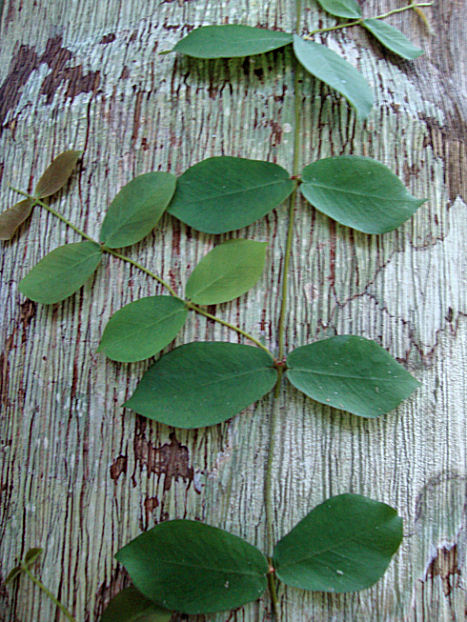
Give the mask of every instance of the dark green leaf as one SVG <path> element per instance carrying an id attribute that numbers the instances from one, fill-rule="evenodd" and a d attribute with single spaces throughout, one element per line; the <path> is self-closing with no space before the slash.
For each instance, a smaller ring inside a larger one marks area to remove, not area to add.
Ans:
<path id="1" fill-rule="evenodd" d="M 293 190 L 294 185 L 287 171 L 273 163 L 226 156 L 220 156 L 207 159 L 191 167 L 178 179 L 176 192 L 168 212 L 195 229 L 208 233 L 222 233 L 245 227 L 262 217 L 285 200 Z"/>
<path id="2" fill-rule="evenodd" d="M 24 563 L 28 566 L 32 565 L 42 553 L 44 549 L 35 547 L 36 548 L 31 548 L 26 554 L 24 558 Z"/>
<path id="3" fill-rule="evenodd" d="M 151 172 L 136 177 L 120 190 L 109 207 L 101 228 L 100 239 L 108 248 L 120 248 L 136 243 L 150 233 L 160 219 L 168 205 L 175 190 L 176 179 L 172 174 L 164 172 Z"/>
<path id="4" fill-rule="evenodd" d="M 193 342 L 177 348 L 157 361 L 146 373 L 140 382 L 131 398 L 124 405 L 147 417 L 172 426 L 183 428 L 196 428 L 212 425 L 227 420 L 260 398 L 274 387 L 277 377 L 272 358 L 265 352 L 257 347 L 223 342 Z"/>
<path id="5" fill-rule="evenodd" d="M 408 60 L 412 60 L 418 57 L 424 53 L 422 49 L 416 47 L 412 43 L 402 32 L 381 20 L 373 19 L 367 19 L 363 21 L 363 26 L 369 30 L 380 42 L 384 46 L 401 57 Z"/>
<path id="6" fill-rule="evenodd" d="M 5 579 L 4 584 L 7 585 L 16 579 L 22 572 L 22 567 L 20 566 L 16 566 L 9 572 Z"/>
<path id="7" fill-rule="evenodd" d="M 356 110 L 357 118 L 364 120 L 370 113 L 373 103 L 373 93 L 363 76 L 350 64 L 333 51 L 324 45 L 309 41 L 305 41 L 294 34 L 294 51 L 296 56 L 305 69 L 314 76 L 344 96 Z"/>
<path id="8" fill-rule="evenodd" d="M 306 167 L 302 175 L 303 183 L 300 187 L 302 194 L 314 207 L 342 224 L 370 234 L 378 234 L 393 230 L 412 216 L 425 199 L 417 199 L 410 194 L 398 177 L 382 164 L 370 158 L 357 156 L 338 156 L 320 160 Z"/>
<path id="9" fill-rule="evenodd" d="M 186 297 L 197 304 L 206 305 L 216 304 L 232 300 L 249 290 L 257 281 L 260 277 L 264 267 L 265 257 L 267 244 L 250 240 L 237 239 L 228 241 L 216 247 L 205 256 L 196 267 L 189 278 L 186 287 Z"/>
<path id="10" fill-rule="evenodd" d="M 45 257 L 22 279 L 19 285 L 19 291 L 32 300 L 40 303 L 49 304 L 58 302 L 73 294 L 87 281 L 97 268 L 101 260 L 102 253 L 100 248 L 97 244 L 87 241 L 60 246 Z"/>
<path id="11" fill-rule="evenodd" d="M 115 597 L 111 601 L 101 617 L 100 622 L 169 622 L 172 616 L 172 613 L 160 607 L 146 598 L 134 587 L 130 587 L 123 590 Z"/>
<path id="12" fill-rule="evenodd" d="M 131 362 L 143 360 L 154 355 L 171 342 L 185 323 L 188 312 L 183 302 L 171 296 L 150 296 L 128 304 L 114 314 L 106 325 L 98 350 L 113 360 L 123 362 Z"/>
<path id="13" fill-rule="evenodd" d="M 323 9 L 330 14 L 338 17 L 354 19 L 359 19 L 362 15 L 360 7 L 355 0 L 317 0 Z"/>
<path id="14" fill-rule="evenodd" d="M 212 25 L 198 28 L 177 43 L 173 50 L 193 57 L 206 59 L 240 57 L 267 52 L 284 46 L 292 42 L 292 35 L 287 33 L 262 29 L 241 25 Z"/>
<path id="15" fill-rule="evenodd" d="M 54 159 L 39 180 L 33 194 L 39 198 L 44 198 L 53 195 L 65 185 L 69 179 L 78 161 L 81 158 L 83 151 L 70 151 L 64 152 Z"/>
<path id="16" fill-rule="evenodd" d="M 394 509 L 387 505 L 359 495 L 343 494 L 331 498 L 315 508 L 288 534 L 275 547 L 273 562 L 279 579 L 288 585 L 307 590 L 342 593 L 364 589 L 375 583 L 384 573 L 402 540 L 402 522 Z"/>
<path id="17" fill-rule="evenodd" d="M 148 598 L 168 608 L 189 614 L 206 613 L 234 609 L 261 596 L 266 587 L 267 560 L 259 550 L 242 539 L 223 530 L 190 520 L 176 520 L 162 523 L 140 535 L 117 553 L 116 558 L 125 566 L 137 588 Z"/>
<path id="18" fill-rule="evenodd" d="M 28 199 L 19 202 L 14 205 L 0 214 L 0 240 L 10 240 L 18 227 L 30 216 L 32 209 L 32 202 Z"/>
<path id="19" fill-rule="evenodd" d="M 316 401 L 364 417 L 371 418 L 379 416 L 395 408 L 421 384 L 414 378 L 381 347 L 375 342 L 361 337 L 349 335 L 328 338 L 297 348 L 287 356 L 287 377 L 295 387 Z"/>

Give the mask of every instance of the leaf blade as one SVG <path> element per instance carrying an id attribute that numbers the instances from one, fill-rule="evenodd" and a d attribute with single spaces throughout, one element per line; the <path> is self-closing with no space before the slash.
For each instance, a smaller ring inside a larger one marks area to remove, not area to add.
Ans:
<path id="1" fill-rule="evenodd" d="M 417 47 L 398 29 L 380 20 L 374 19 L 364 19 L 362 24 L 381 44 L 392 52 L 407 60 L 413 60 L 424 54 L 423 50 Z"/>
<path id="2" fill-rule="evenodd" d="M 244 240 L 239 239 L 227 241 L 215 247 L 200 261 L 191 274 L 187 282 L 185 292 L 187 298 L 196 304 L 205 305 L 218 304 L 232 300 L 243 294 L 253 287 L 262 274 L 265 261 L 267 244 L 251 240 Z"/>
<path id="3" fill-rule="evenodd" d="M 5 241 L 11 239 L 18 228 L 24 221 L 28 219 L 32 211 L 32 201 L 28 198 L 17 203 L 0 214 L 0 240 Z"/>
<path id="4" fill-rule="evenodd" d="M 32 300 L 45 304 L 53 304 L 66 298 L 80 289 L 97 268 L 101 260 L 102 253 L 100 247 L 93 242 L 86 241 L 61 246 L 44 257 L 21 281 L 19 285 L 19 291 Z"/>
<path id="5" fill-rule="evenodd" d="M 386 413 L 395 408 L 421 384 L 375 342 L 352 334 L 324 339 L 298 348 L 288 355 L 286 376 L 293 385 L 309 397 L 323 404 L 337 408 L 365 418 L 373 418 Z"/>
<path id="6" fill-rule="evenodd" d="M 202 232 L 216 234 L 223 233 L 247 226 L 266 215 L 270 211 L 282 203 L 292 192 L 294 184 L 286 170 L 273 163 L 226 156 L 218 156 L 201 161 L 190 168 L 178 179 L 176 193 L 167 211 L 186 224 Z"/>
<path id="7" fill-rule="evenodd" d="M 273 561 L 278 578 L 288 585 L 307 590 L 342 593 L 356 591 L 367 588 L 376 582 L 384 573 L 402 540 L 402 521 L 395 510 L 387 505 L 359 495 L 345 494 L 333 497 L 316 507 L 275 546 Z"/>
<path id="8" fill-rule="evenodd" d="M 149 418 L 172 426 L 189 429 L 208 426 L 225 421 L 259 399 L 274 387 L 277 377 L 277 373 L 273 366 L 273 359 L 262 350 L 251 346 L 222 342 L 193 342 L 179 347 L 159 359 L 145 374 L 131 397 L 124 405 Z M 174 394 L 174 387 L 178 388 Z"/>
<path id="9" fill-rule="evenodd" d="M 306 41 L 294 34 L 294 52 L 297 58 L 304 68 L 315 77 L 322 81 L 345 97 L 356 110 L 357 118 L 361 121 L 367 118 L 372 108 L 374 99 L 372 91 L 363 76 L 349 63 L 324 45 L 310 41 Z"/>
<path id="10" fill-rule="evenodd" d="M 135 587 L 131 586 L 118 593 L 110 602 L 100 619 L 100 622 L 169 622 L 172 616 L 172 612 L 166 610 L 156 604 L 142 595 Z"/>
<path id="11" fill-rule="evenodd" d="M 151 172 L 139 176 L 133 179 L 120 190 L 110 205 L 101 227 L 100 241 L 109 248 L 121 248 L 138 242 L 150 233 L 160 219 L 169 204 L 175 190 L 176 179 L 174 175 L 164 172 Z"/>
<path id="12" fill-rule="evenodd" d="M 185 323 L 188 313 L 187 309 L 183 302 L 171 296 L 151 296 L 129 303 L 112 315 L 105 328 L 97 351 L 105 353 L 110 359 L 121 362 L 136 362 L 153 356 L 172 341 Z"/>
<path id="13" fill-rule="evenodd" d="M 53 195 L 65 185 L 69 179 L 79 159 L 82 157 L 83 151 L 71 150 L 62 153 L 55 158 L 40 178 L 34 191 L 34 195 L 41 199 Z"/>
<path id="14" fill-rule="evenodd" d="M 135 585 L 144 595 L 168 608 L 189 614 L 207 613 L 233 609 L 260 597 L 266 587 L 267 562 L 263 554 L 255 547 L 240 538 L 225 531 L 196 521 L 184 520 L 174 520 L 161 523 L 152 529 L 140 535 L 117 553 L 116 557 L 127 569 Z M 193 582 L 193 574 L 197 570 L 197 580 Z"/>
<path id="15" fill-rule="evenodd" d="M 285 46 L 292 42 L 292 34 L 240 25 L 213 25 L 197 28 L 176 44 L 172 51 L 179 52 L 195 58 L 206 59 L 241 57 L 263 53 Z"/>
<path id="16" fill-rule="evenodd" d="M 370 158 L 359 156 L 337 156 L 320 160 L 305 167 L 302 176 L 303 182 L 300 189 L 305 198 L 317 209 L 340 223 L 368 234 L 378 234 L 391 231 L 410 218 L 425 200 L 416 199 L 407 190 L 399 178 L 381 163 Z"/>
<path id="17" fill-rule="evenodd" d="M 334 16 L 343 18 L 356 19 L 361 18 L 362 14 L 361 8 L 355 0 L 316 0 L 325 11 Z"/>

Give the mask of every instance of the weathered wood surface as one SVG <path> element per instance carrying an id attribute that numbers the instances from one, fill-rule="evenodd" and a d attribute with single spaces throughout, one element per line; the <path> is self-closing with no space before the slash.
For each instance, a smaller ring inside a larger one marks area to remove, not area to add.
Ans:
<path id="1" fill-rule="evenodd" d="M 437 34 L 430 40 L 417 16 L 407 13 L 390 19 L 428 52 L 413 64 L 396 60 L 358 31 L 329 35 L 330 45 L 358 65 L 374 88 L 377 104 L 366 126 L 360 127 L 346 104 L 304 76 L 302 164 L 333 154 L 366 154 L 383 161 L 403 178 L 414 193 L 430 199 L 411 221 L 392 234 L 371 237 L 342 228 L 302 204 L 297 209 L 287 333 L 288 349 L 328 334 L 353 333 L 376 339 L 423 381 L 423 387 L 398 410 L 373 422 L 317 405 L 285 386 L 280 401 L 280 437 L 275 462 L 276 536 L 284 534 L 315 505 L 329 495 L 347 491 L 363 493 L 396 506 L 405 520 L 405 543 L 382 582 L 362 594 L 335 596 L 284 590 L 281 599 L 282 621 L 462 621 L 465 614 L 466 368 L 465 133 L 465 1 L 442 1 L 428 11 Z M 45 547 L 39 576 L 82 622 L 96 621 L 106 602 L 127 580 L 112 558 L 118 547 L 162 518 L 193 517 L 230 530 L 264 547 L 263 483 L 271 402 L 269 397 L 226 424 L 199 431 L 179 431 L 149 422 L 119 407 L 148 365 L 116 365 L 94 351 L 109 315 L 132 299 L 158 291 L 151 282 L 116 259 L 108 259 L 85 289 L 64 303 L 49 307 L 26 302 L 16 290 L 21 276 L 50 249 L 78 237 L 49 215 L 38 210 L 14 240 L 1 246 L 1 544 L 1 576 L 29 546 Z M 110 200 L 120 187 L 138 173 L 159 169 L 178 173 L 206 156 L 224 154 L 267 159 L 291 168 L 293 95 L 290 51 L 282 51 L 246 60 L 200 62 L 170 55 L 158 56 L 196 25 L 225 22 L 291 29 L 294 21 L 294 0 L 156 0 L 52 0 L 3 0 L 0 39 L 0 172 L 2 209 L 16 200 L 6 183 L 29 189 L 52 157 L 67 148 L 85 148 L 82 168 L 56 203 L 60 211 L 95 234 Z M 268 262 L 262 283 L 240 301 L 220 306 L 219 313 L 275 345 L 286 214 L 285 206 L 240 234 L 270 242 Z M 168 216 L 159 231 L 131 250 L 131 255 L 165 276 L 179 290 L 194 263 L 218 240 L 192 232 Z M 27 581 L 1 592 L 0 618 L 8 622 L 60 620 L 50 603 Z M 236 339 L 233 334 L 194 316 L 177 343 L 201 339 Z M 267 621 L 264 600 L 233 613 L 208 616 L 209 621 Z M 303 21 L 304 30 L 333 23 L 308 0 Z M 370 16 L 404 4 L 402 0 L 367 0 L 364 11 Z"/>

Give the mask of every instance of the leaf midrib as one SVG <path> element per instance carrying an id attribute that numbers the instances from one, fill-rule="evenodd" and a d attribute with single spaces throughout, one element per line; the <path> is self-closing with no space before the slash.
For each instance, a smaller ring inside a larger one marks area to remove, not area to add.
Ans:
<path id="1" fill-rule="evenodd" d="M 289 181 L 288 177 L 283 179 L 277 180 L 264 184 L 249 187 L 246 189 L 229 192 L 213 195 L 204 195 L 200 198 L 192 201 L 183 199 L 183 205 L 190 205 L 197 204 L 202 201 L 209 201 L 217 199 L 224 197 L 233 196 L 240 194 L 244 194 L 248 192 L 265 188 L 274 185 L 279 184 L 283 184 Z M 186 185 L 190 185 L 194 182 L 189 181 L 185 181 Z"/>
<path id="2" fill-rule="evenodd" d="M 328 184 L 321 183 L 304 179 L 303 184 L 305 187 L 308 184 L 320 188 L 324 188 L 330 190 L 337 191 L 341 193 L 349 194 L 359 196 L 359 197 L 377 199 L 387 202 L 391 202 L 392 203 L 396 202 L 402 204 L 406 202 L 417 202 L 417 200 L 409 196 L 404 199 L 394 198 L 396 199 L 384 197 L 380 195 L 372 193 L 364 193 L 353 190 L 344 189 Z"/>
<path id="3" fill-rule="evenodd" d="M 382 377 L 362 376 L 357 376 L 348 374 L 346 375 L 335 373 L 319 371 L 310 368 L 290 367 L 287 371 L 294 371 L 325 376 L 340 378 L 345 378 L 363 380 L 371 380 L 381 382 L 391 382 L 396 379 L 397 380 L 396 376 L 392 376 L 391 378 Z"/>

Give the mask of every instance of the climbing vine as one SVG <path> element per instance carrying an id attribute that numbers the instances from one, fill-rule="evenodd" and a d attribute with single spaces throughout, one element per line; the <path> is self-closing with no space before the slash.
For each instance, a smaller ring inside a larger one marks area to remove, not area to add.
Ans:
<path id="1" fill-rule="evenodd" d="M 377 343 L 356 335 L 341 335 L 316 341 L 286 353 L 284 335 L 287 306 L 287 282 L 297 206 L 311 206 L 339 223 L 371 235 L 391 231 L 410 218 L 425 200 L 413 197 L 399 179 L 385 165 L 370 158 L 350 155 L 326 158 L 300 166 L 300 74 L 304 70 L 347 99 L 362 123 L 373 108 L 372 90 L 358 70 L 313 36 L 337 29 L 362 26 L 394 54 L 411 61 L 423 53 L 400 32 L 382 20 L 395 13 L 431 5 L 419 2 L 366 19 L 355 0 L 317 0 L 322 9 L 345 22 L 301 35 L 302 1 L 296 0 L 296 33 L 273 31 L 241 25 L 214 25 L 197 28 L 170 51 L 204 59 L 243 57 L 292 46 L 294 54 L 295 116 L 293 165 L 291 171 L 269 162 L 226 156 L 213 157 L 194 164 L 178 178 L 168 172 L 151 172 L 138 176 L 120 190 L 108 208 L 98 236 L 90 236 L 55 210 L 47 199 L 65 187 L 82 153 L 74 150 L 61 153 L 41 176 L 32 194 L 12 188 L 25 198 L 0 215 L 0 239 L 10 239 L 37 206 L 48 211 L 81 236 L 82 241 L 61 246 L 44 257 L 19 283 L 20 293 L 41 304 L 55 304 L 74 294 L 91 277 L 108 254 L 132 265 L 166 289 L 166 295 L 154 295 L 130 302 L 110 318 L 101 337 L 99 351 L 120 364 L 152 358 L 172 342 L 192 314 L 200 314 L 238 334 L 246 343 L 218 342 L 191 342 L 173 349 L 151 365 L 124 406 L 148 418 L 172 426 L 191 429 L 213 425 L 233 417 L 272 390 L 277 398 L 284 379 L 311 399 L 361 417 L 375 418 L 394 409 L 416 389 L 419 383 Z M 257 599 L 269 588 L 273 615 L 279 618 L 277 590 L 280 583 L 307 590 L 348 593 L 374 584 L 384 573 L 402 539 L 402 522 L 393 507 L 356 494 L 337 495 L 317 506 L 277 543 L 273 541 L 272 461 L 277 437 L 277 422 L 273 408 L 264 492 L 268 540 L 266 553 L 224 530 L 192 520 L 173 520 L 160 523 L 122 548 L 115 557 L 128 571 L 135 585 L 119 594 L 104 613 L 101 622 L 124 622 L 141 618 L 155 622 L 169 620 L 172 611 L 195 614 L 229 610 Z M 226 233 L 251 225 L 287 200 L 289 205 L 287 239 L 283 265 L 277 348 L 271 352 L 259 338 L 209 312 L 205 307 L 234 300 L 255 286 L 263 270 L 268 245 L 262 241 L 236 238 L 215 246 L 192 271 L 181 295 L 164 279 L 119 250 L 140 241 L 152 231 L 166 211 L 195 230 L 210 234 Z M 29 576 L 72 621 L 73 616 L 30 571 L 42 550 L 32 548 L 7 577 L 8 582 L 23 574 Z"/>

